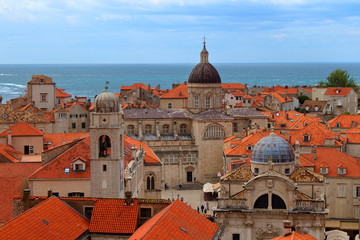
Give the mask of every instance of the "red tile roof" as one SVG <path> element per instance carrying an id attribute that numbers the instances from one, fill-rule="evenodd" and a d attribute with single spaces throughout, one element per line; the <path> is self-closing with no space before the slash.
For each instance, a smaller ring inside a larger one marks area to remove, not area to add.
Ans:
<path id="1" fill-rule="evenodd" d="M 49 162 L 44 165 L 29 177 L 29 179 L 42 179 L 61 178 L 59 179 L 68 178 L 90 178 L 90 147 L 88 142 L 89 138 L 88 138 L 79 142 L 59 155 L 53 160 Z M 77 172 L 73 171 L 71 163 L 80 157 L 84 161 L 86 161 L 85 172 Z M 69 168 L 69 173 L 65 173 L 64 170 L 65 168 Z"/>
<path id="2" fill-rule="evenodd" d="M 303 158 L 304 158 L 308 161 L 313 162 L 315 168 L 315 172 L 320 173 L 320 168 L 325 167 L 323 168 L 328 168 L 328 173 L 324 176 L 339 177 L 360 177 L 360 160 L 353 157 L 345 153 L 339 151 L 333 148 L 315 148 L 316 153 L 315 151 L 316 157 L 314 161 L 314 154 L 301 154 Z M 338 174 L 338 167 L 346 168 L 346 174 L 342 175 Z M 301 159 L 301 165 L 308 164 Z"/>
<path id="3" fill-rule="evenodd" d="M 219 228 L 216 224 L 208 220 L 202 215 L 181 201 L 177 200 L 154 216 L 144 224 L 131 236 L 129 240 L 167 240 L 169 239 L 178 240 L 209 240 L 213 239 Z"/>
<path id="4" fill-rule="evenodd" d="M 142 83 L 136 83 L 130 86 L 121 86 L 120 90 L 121 89 L 122 90 L 130 90 L 138 88 L 141 88 L 145 90 L 148 90 L 148 86 Z"/>
<path id="5" fill-rule="evenodd" d="M 64 91 L 66 89 L 56 89 L 56 98 L 68 98 L 72 96 L 72 95 L 69 94 Z"/>
<path id="6" fill-rule="evenodd" d="M 161 162 L 157 155 L 152 151 L 150 147 L 144 143 L 138 140 L 132 138 L 128 136 L 124 136 L 124 144 L 125 150 L 124 148 L 125 154 L 125 168 L 127 165 L 127 163 L 131 161 L 131 147 L 134 146 L 138 149 L 143 148 L 145 152 L 144 161 L 146 163 L 161 163 Z"/>
<path id="7" fill-rule="evenodd" d="M 248 88 L 244 85 L 240 83 L 221 83 L 222 87 L 222 89 L 246 89 Z"/>
<path id="8" fill-rule="evenodd" d="M 0 234 L 3 239 L 21 240 L 25 239 L 29 240 L 48 239 L 54 239 L 71 240 L 75 239 L 84 233 L 88 228 L 89 222 L 76 211 L 58 198 L 56 197 L 52 197 L 47 200 L 30 209 L 7 223 L 0 228 Z"/>
<path id="9" fill-rule="evenodd" d="M 14 125 L 10 127 L 12 136 L 42 136 L 43 134 L 44 133 L 40 130 L 32 126 L 25 122 L 19 122 Z M 8 136 L 8 128 L 1 133 L 0 132 L 0 136 Z"/>
<path id="10" fill-rule="evenodd" d="M 265 111 L 261 113 L 263 113 L 269 116 L 269 122 L 275 122 L 275 124 L 274 128 L 277 129 L 287 129 L 296 130 L 301 129 L 307 125 L 312 123 L 315 122 L 320 122 L 323 120 L 320 118 L 307 116 L 305 114 L 294 111 L 279 111 L 275 112 Z"/>
<path id="11" fill-rule="evenodd" d="M 179 85 L 173 89 L 169 90 L 169 92 L 162 95 L 160 98 L 165 99 L 187 99 L 188 97 L 188 86 L 185 84 L 181 84 Z"/>
<path id="12" fill-rule="evenodd" d="M 342 142 L 340 138 L 338 133 L 335 133 L 329 130 L 327 126 L 321 123 L 315 122 L 312 123 L 297 131 L 290 131 L 286 134 L 291 135 L 290 139 L 290 144 L 294 145 L 296 141 L 299 141 L 300 145 L 305 145 L 312 146 L 310 145 L 319 146 L 324 146 L 325 144 L 325 139 L 331 139 L 335 140 L 335 145 L 339 145 L 338 146 L 342 145 Z M 310 135 L 310 140 L 305 142 L 303 138 L 304 136 L 305 135 Z"/>
<path id="13" fill-rule="evenodd" d="M 330 129 L 331 128 L 336 128 L 336 124 L 340 123 L 340 128 L 351 128 L 356 126 L 360 124 L 360 115 L 351 114 L 349 115 L 340 115 L 328 121 Z"/>
<path id="14" fill-rule="evenodd" d="M 89 231 L 93 233 L 107 233 L 130 234 L 134 233 L 137 227 L 138 222 L 139 208 L 138 200 L 134 198 L 132 205 L 125 205 L 125 199 L 100 199 L 95 203 L 94 207 L 89 228 Z"/>
<path id="15" fill-rule="evenodd" d="M 10 162 L 19 162 L 21 160 L 22 154 L 21 152 L 17 150 L 10 146 L 2 144 L 0 144 L 0 155 L 4 156 L 2 157 L 4 158 Z"/>
<path id="16" fill-rule="evenodd" d="M 275 92 L 279 94 L 290 94 L 294 95 L 298 94 L 298 89 L 296 88 L 289 88 L 288 86 L 282 87 L 284 86 L 277 85 L 277 86 L 270 88 L 265 89 L 262 93 L 259 93 L 262 95 L 270 93 Z"/>
<path id="17" fill-rule="evenodd" d="M 351 92 L 352 88 L 338 87 L 328 87 L 325 93 L 325 95 L 340 96 L 346 96 Z"/>
<path id="18" fill-rule="evenodd" d="M 43 142 L 48 145 L 48 148 L 52 148 L 56 147 L 72 142 L 77 139 L 82 139 L 86 138 L 90 136 L 90 133 L 88 132 L 84 132 L 86 133 L 60 133 L 48 134 L 44 134 Z"/>
<path id="19" fill-rule="evenodd" d="M 292 233 L 286 236 L 280 236 L 276 238 L 272 239 L 273 240 L 317 240 L 317 239 L 308 234 L 301 234 L 293 231 Z"/>

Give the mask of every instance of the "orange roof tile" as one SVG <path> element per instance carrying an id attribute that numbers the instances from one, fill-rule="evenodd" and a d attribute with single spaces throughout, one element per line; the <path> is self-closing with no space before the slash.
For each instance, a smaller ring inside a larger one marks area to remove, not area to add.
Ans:
<path id="1" fill-rule="evenodd" d="M 231 91 L 231 94 L 235 96 L 236 97 L 241 97 L 245 95 L 246 95 L 246 93 L 240 90 L 234 90 L 236 91 Z"/>
<path id="2" fill-rule="evenodd" d="M 44 136 L 43 140 L 44 144 L 47 144 L 48 148 L 52 148 L 60 146 L 64 144 L 72 142 L 75 140 L 82 139 L 86 138 L 90 136 L 90 134 L 89 132 L 85 132 L 83 133 L 60 133 L 48 134 L 44 134 Z"/>
<path id="3" fill-rule="evenodd" d="M 56 89 L 56 98 L 68 98 L 72 96 L 73 95 L 67 94 L 69 93 L 64 92 L 64 89 Z"/>
<path id="4" fill-rule="evenodd" d="M 293 231 L 291 234 L 284 236 L 280 236 L 276 238 L 272 239 L 273 240 L 317 240 L 317 239 L 308 234 L 301 234 Z"/>
<path id="5" fill-rule="evenodd" d="M 14 125 L 10 127 L 12 136 L 42 136 L 43 134 L 43 132 L 36 128 L 25 122 L 19 122 Z M 0 132 L 0 136 L 8 136 L 8 128 L 1 133 Z"/>
<path id="6" fill-rule="evenodd" d="M 124 144 L 125 150 L 124 148 L 125 154 L 125 167 L 130 160 L 131 162 L 131 148 L 132 146 L 136 146 L 137 149 L 143 148 L 145 152 L 144 161 L 146 163 L 161 163 L 160 159 L 158 157 L 152 150 L 149 146 L 144 143 L 138 140 L 132 138 L 128 136 L 124 136 Z"/>
<path id="7" fill-rule="evenodd" d="M 20 239 L 34 240 L 43 239 L 64 239 L 62 240 L 71 239 L 75 239 L 87 231 L 89 222 L 77 212 L 57 197 L 52 197 L 32 208 L 0 227 L 0 234 L 3 239 L 10 239 L 15 240 Z"/>
<path id="8" fill-rule="evenodd" d="M 0 155 L 1 155 L 10 162 L 19 162 L 21 160 L 22 154 L 21 152 L 17 150 L 10 146 L 2 144 L 0 144 Z"/>
<path id="9" fill-rule="evenodd" d="M 351 92 L 352 88 L 340 87 L 328 87 L 324 95 L 341 96 L 346 96 Z"/>
<path id="10" fill-rule="evenodd" d="M 298 89 L 296 88 L 289 88 L 288 86 L 282 87 L 284 86 L 277 85 L 277 86 L 270 88 L 265 89 L 264 91 L 259 94 L 264 95 L 265 95 L 269 93 L 275 92 L 279 94 L 291 94 L 293 95 L 298 93 Z"/>
<path id="11" fill-rule="evenodd" d="M 135 232 L 137 226 L 139 211 L 139 207 L 138 200 L 134 199 L 132 205 L 125 205 L 125 199 L 98 199 L 95 204 L 93 209 L 89 230 L 89 231 L 93 233 L 110 233 L 127 234 L 131 234 Z"/>
<path id="12" fill-rule="evenodd" d="M 297 131 L 290 131 L 286 133 L 291 136 L 290 141 L 293 146 L 297 140 L 298 142 L 299 140 L 300 145 L 305 145 L 312 146 L 310 145 L 319 146 L 324 146 L 325 144 L 325 139 L 334 139 L 336 145 L 342 145 L 341 141 L 339 138 L 339 134 L 333 132 L 328 129 L 326 125 L 316 122 L 314 122 Z M 310 140 L 305 142 L 303 140 L 304 135 L 310 135 Z"/>
<path id="13" fill-rule="evenodd" d="M 328 174 L 325 176 L 338 177 L 360 177 L 360 160 L 353 157 L 336 149 L 332 148 L 315 148 L 316 153 L 315 151 L 316 157 L 314 161 L 313 154 L 300 154 L 308 161 L 312 161 L 315 167 L 315 172 L 320 173 L 320 167 L 324 167 L 328 168 Z M 342 175 L 338 174 L 338 167 L 346 168 L 346 174 Z M 303 163 L 301 161 L 301 166 Z"/>
<path id="14" fill-rule="evenodd" d="M 175 98 L 186 99 L 188 98 L 188 88 L 186 84 L 181 84 L 179 85 L 173 89 L 169 90 L 169 92 L 162 95 L 160 98 L 165 99 L 171 98 L 171 99 Z"/>
<path id="15" fill-rule="evenodd" d="M 248 88 L 244 85 L 240 83 L 221 83 L 223 89 L 245 89 Z"/>
<path id="16" fill-rule="evenodd" d="M 230 137 L 229 137 L 225 139 L 224 138 L 224 143 L 226 143 L 234 139 L 235 137 L 236 136 L 232 136 Z"/>
<path id="17" fill-rule="evenodd" d="M 90 148 L 89 144 L 86 140 L 90 138 L 86 138 L 65 151 L 59 155 L 53 160 L 49 162 L 44 165 L 29 177 L 29 179 L 42 179 L 61 178 L 59 179 L 68 178 L 90 178 Z M 78 158 L 80 158 L 86 162 L 85 171 L 81 172 L 73 171 L 71 163 Z M 65 173 L 64 168 L 69 168 L 69 173 Z"/>
<path id="18" fill-rule="evenodd" d="M 142 83 L 136 83 L 130 86 L 121 86 L 120 90 L 121 89 L 122 90 L 130 90 L 138 88 L 141 88 L 145 90 L 148 90 L 148 86 Z"/>
<path id="19" fill-rule="evenodd" d="M 351 128 L 356 126 L 360 124 L 360 115 L 352 114 L 348 115 L 340 115 L 328 121 L 330 129 L 331 128 L 336 128 L 336 126 L 339 122 L 340 125 L 340 128 Z"/>
<path id="20" fill-rule="evenodd" d="M 161 240 L 176 239 L 187 240 L 191 240 L 195 239 L 200 240 L 209 240 L 214 238 L 219 229 L 217 225 L 207 219 L 202 215 L 181 201 L 177 200 L 154 216 L 139 228 L 136 231 L 128 240 L 150 240 L 154 239 Z"/>

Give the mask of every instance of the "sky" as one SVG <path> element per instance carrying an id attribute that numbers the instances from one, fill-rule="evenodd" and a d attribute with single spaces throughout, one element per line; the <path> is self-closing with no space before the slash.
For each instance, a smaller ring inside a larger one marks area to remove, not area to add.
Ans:
<path id="1" fill-rule="evenodd" d="M 360 0 L 184 0 L 0 0 L 0 64 L 93 63 L 198 63 L 204 37 L 205 35 L 210 62 L 217 63 L 316 62 L 360 62 Z"/>

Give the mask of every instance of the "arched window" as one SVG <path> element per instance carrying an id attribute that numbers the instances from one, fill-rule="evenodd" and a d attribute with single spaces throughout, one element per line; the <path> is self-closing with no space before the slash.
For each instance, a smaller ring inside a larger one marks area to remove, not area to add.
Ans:
<path id="1" fill-rule="evenodd" d="M 148 124 L 146 126 L 145 124 L 145 129 L 144 133 L 147 134 L 152 134 L 152 125 Z"/>
<path id="2" fill-rule="evenodd" d="M 180 134 L 186 134 L 187 132 L 187 125 L 185 124 L 181 124 L 180 127 Z"/>
<path id="3" fill-rule="evenodd" d="M 155 188 L 155 178 L 153 174 L 151 173 L 149 173 L 146 180 L 147 182 L 146 187 L 147 185 L 147 190 L 154 190 Z"/>
<path id="4" fill-rule="evenodd" d="M 225 138 L 225 133 L 221 126 L 217 125 L 211 125 L 213 126 L 209 126 L 206 130 L 204 134 L 204 138 Z"/>
<path id="5" fill-rule="evenodd" d="M 172 109 L 172 103 L 169 103 L 168 105 L 168 109 Z"/>
<path id="6" fill-rule="evenodd" d="M 105 135 L 101 135 L 99 139 L 99 158 L 104 158 L 110 155 L 111 153 L 111 142 L 109 136 Z"/>
<path id="7" fill-rule="evenodd" d="M 170 126 L 168 124 L 164 124 L 162 127 L 162 133 L 165 134 L 169 134 L 169 132 Z"/>
<path id="8" fill-rule="evenodd" d="M 272 209 L 286 209 L 286 205 L 282 198 L 275 194 L 273 194 L 271 195 Z M 254 208 L 257 208 L 268 209 L 269 202 L 268 201 L 268 194 L 265 194 L 261 196 L 255 201 Z"/>
<path id="9" fill-rule="evenodd" d="M 135 134 L 135 126 L 133 125 L 128 125 L 127 128 L 127 134 Z"/>
<path id="10" fill-rule="evenodd" d="M 171 155 L 167 155 L 165 158 L 165 163 L 177 163 L 178 161 L 178 159 L 176 155 L 170 154 Z"/>

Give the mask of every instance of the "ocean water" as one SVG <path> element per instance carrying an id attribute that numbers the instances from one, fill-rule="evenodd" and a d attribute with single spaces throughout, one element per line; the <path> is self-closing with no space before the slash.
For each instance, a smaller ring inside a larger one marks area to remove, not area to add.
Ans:
<path id="1" fill-rule="evenodd" d="M 162 89 L 171 88 L 173 83 L 182 83 L 187 80 L 192 68 L 197 64 L 38 64 L 34 65 L 30 64 L 4 64 L 0 66 L 0 94 L 3 98 L 3 103 L 8 100 L 24 94 L 27 82 L 31 80 L 31 76 L 40 74 L 52 77 L 58 88 L 63 88 L 67 92 L 75 96 L 85 96 L 93 100 L 94 96 L 103 91 L 105 86 L 105 82 L 109 80 L 109 91 L 116 93 L 120 93 L 120 87 L 124 85 L 131 85 L 138 82 L 155 86 L 159 84 Z M 220 75 L 223 83 L 238 83 L 246 84 L 250 87 L 254 85 L 269 86 L 278 85 L 286 85 L 290 86 L 301 85 L 312 85 L 325 80 L 329 73 L 338 68 L 345 70 L 360 83 L 360 63 L 246 63 L 232 64 L 220 63 L 214 64 Z"/>

